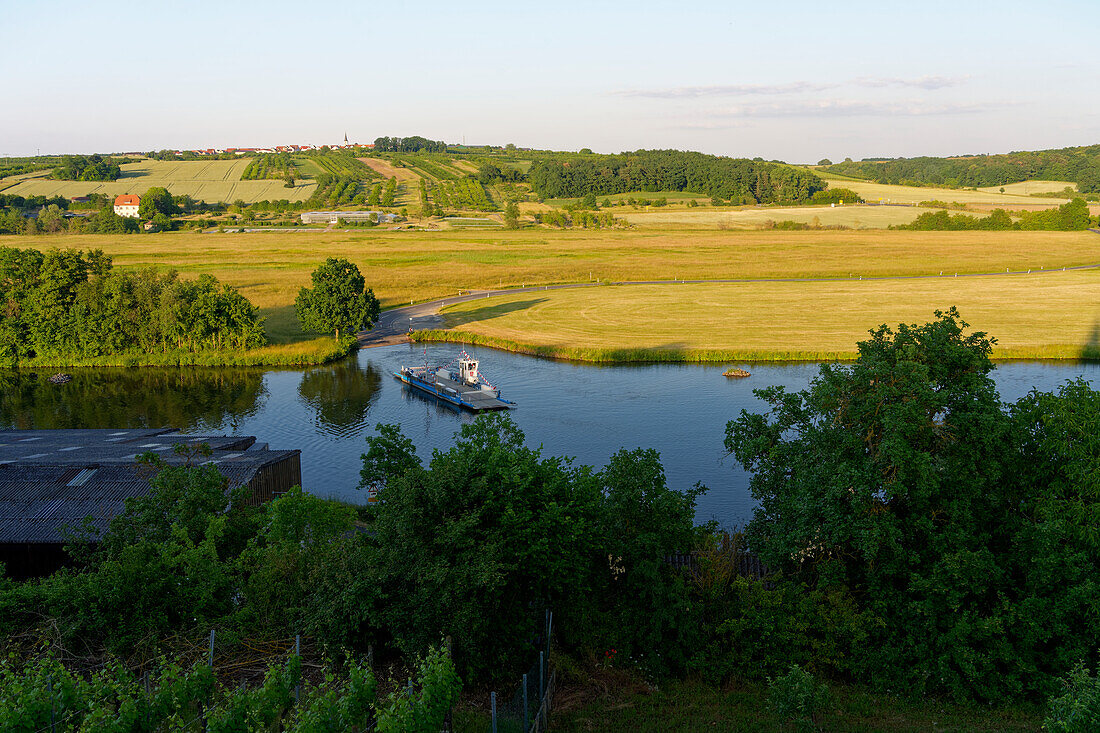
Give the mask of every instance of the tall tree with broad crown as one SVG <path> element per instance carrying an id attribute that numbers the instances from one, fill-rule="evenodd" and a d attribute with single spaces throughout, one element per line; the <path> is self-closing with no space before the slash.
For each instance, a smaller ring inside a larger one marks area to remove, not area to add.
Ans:
<path id="1" fill-rule="evenodd" d="M 357 266 L 343 258 L 329 258 L 312 273 L 312 288 L 301 288 L 295 302 L 296 313 L 303 330 L 317 332 L 335 331 L 335 337 L 339 340 L 341 331 L 352 332 L 368 329 L 377 321 L 381 306 L 370 288 L 365 288 L 365 281 Z"/>

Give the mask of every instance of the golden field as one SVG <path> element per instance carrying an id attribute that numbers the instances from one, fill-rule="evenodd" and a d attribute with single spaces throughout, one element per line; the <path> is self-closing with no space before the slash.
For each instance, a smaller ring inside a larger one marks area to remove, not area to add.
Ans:
<path id="1" fill-rule="evenodd" d="M 203 234 L 192 232 L 120 236 L 88 235 L 72 236 L 0 237 L 0 246 L 18 247 L 104 249 L 119 267 L 171 267 L 190 277 L 207 272 L 239 288 L 268 318 L 269 335 L 275 344 L 301 340 L 292 304 L 299 288 L 309 283 L 311 271 L 328 257 L 344 257 L 358 265 L 385 308 L 447 296 L 462 290 L 516 287 L 522 285 L 600 281 L 698 279 L 834 278 L 927 275 L 1055 268 L 1100 263 L 1100 237 L 1089 232 L 728 231 L 631 230 L 559 231 L 529 229 L 520 231 L 466 232 L 267 232 L 243 234 Z M 809 303 L 810 284 L 777 285 L 806 291 Z M 809 334 L 825 332 L 810 323 L 800 324 Z M 885 307 L 879 292 L 868 308 Z M 937 298 L 923 310 L 950 305 Z M 759 283 L 764 301 L 770 284 Z"/>

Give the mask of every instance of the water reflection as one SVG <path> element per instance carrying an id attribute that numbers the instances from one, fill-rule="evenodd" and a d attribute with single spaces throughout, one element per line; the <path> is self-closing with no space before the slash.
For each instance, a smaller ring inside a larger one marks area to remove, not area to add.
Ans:
<path id="1" fill-rule="evenodd" d="M 22 429 L 109 428 L 173 427 L 187 431 L 236 430 L 240 423 L 262 411 L 266 393 L 263 370 L 189 368 L 108 368 L 72 370 L 72 381 L 58 386 L 47 381 L 53 371 L 33 370 L 0 370 L 0 427 Z"/>
<path id="2" fill-rule="evenodd" d="M 364 428 L 371 405 L 377 400 L 382 382 L 382 373 L 371 363 L 361 364 L 355 359 L 346 359 L 336 363 L 312 369 L 304 373 L 298 387 L 298 395 L 304 403 L 314 410 L 316 427 L 323 433 L 337 437 L 344 437 L 360 433 Z"/>

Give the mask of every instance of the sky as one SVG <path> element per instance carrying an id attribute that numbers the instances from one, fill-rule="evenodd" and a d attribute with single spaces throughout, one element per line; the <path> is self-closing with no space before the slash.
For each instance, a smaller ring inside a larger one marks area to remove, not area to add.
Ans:
<path id="1" fill-rule="evenodd" d="M 0 156 L 314 144 L 373 141 L 378 136 L 419 135 L 448 142 L 607 152 L 651 148 L 672 148 L 806 163 L 821 159 L 991 153 L 1100 143 L 1100 45 L 1093 40 L 1099 2 L 1061 0 L 817 2 L 576 2 L 539 3 L 347 2 L 213 2 L 0 0 L 0 67 L 7 71 L 0 100 Z"/>

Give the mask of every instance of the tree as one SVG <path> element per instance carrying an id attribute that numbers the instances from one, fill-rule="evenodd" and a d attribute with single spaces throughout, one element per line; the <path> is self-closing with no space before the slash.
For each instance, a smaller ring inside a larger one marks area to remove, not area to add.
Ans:
<path id="1" fill-rule="evenodd" d="M 1100 415 L 1100 395 L 1080 383 L 1066 387 L 1058 396 L 1033 396 L 1005 411 L 990 377 L 992 340 L 982 332 L 964 333 L 967 326 L 952 308 L 929 324 L 876 329 L 859 347 L 859 358 L 852 366 L 824 365 L 808 390 L 790 395 L 781 386 L 756 391 L 770 406 L 768 414 L 742 414 L 727 425 L 726 445 L 753 477 L 749 488 L 760 504 L 747 531 L 748 543 L 772 569 L 803 587 L 853 599 L 844 622 L 867 637 L 846 654 L 843 671 L 883 685 L 991 701 L 1049 694 L 1055 678 L 1095 649 L 1088 616 L 1100 610 L 1100 548 L 1096 451 L 1084 447 Z"/>
<path id="2" fill-rule="evenodd" d="M 158 212 L 169 217 L 177 214 L 178 210 L 168 190 L 163 187 L 152 187 L 141 196 L 139 207 L 139 217 L 143 219 L 152 219 Z"/>
<path id="3" fill-rule="evenodd" d="M 817 164 L 817 165 L 822 166 L 828 166 L 832 165 L 832 161 L 827 158 L 822 158 L 824 159 L 819 160 Z"/>
<path id="4" fill-rule="evenodd" d="M 519 218 L 520 214 L 518 204 L 514 201 L 509 201 L 505 207 L 504 218 L 504 224 L 506 229 L 514 230 L 519 228 Z"/>
<path id="5" fill-rule="evenodd" d="M 357 266 L 342 258 L 329 258 L 311 274 L 313 288 L 301 288 L 295 302 L 296 314 L 303 329 L 307 331 L 320 332 L 334 331 L 338 340 L 342 331 L 354 333 L 372 327 L 380 314 L 380 306 L 371 289 L 365 287 L 365 281 Z"/>

